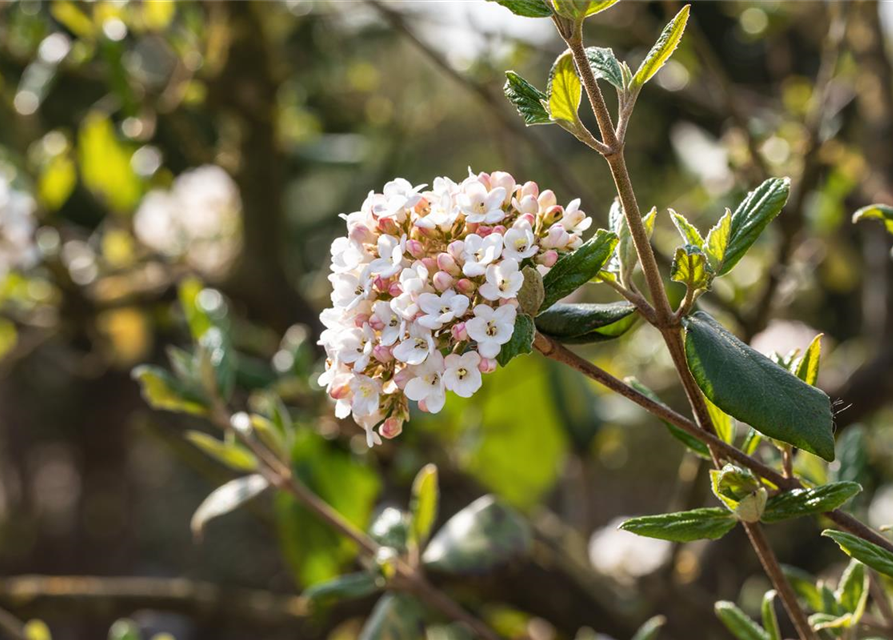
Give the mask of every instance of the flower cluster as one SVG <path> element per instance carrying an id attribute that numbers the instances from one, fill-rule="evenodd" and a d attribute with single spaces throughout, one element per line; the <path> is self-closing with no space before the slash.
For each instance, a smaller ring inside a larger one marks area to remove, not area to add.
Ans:
<path id="1" fill-rule="evenodd" d="M 148 247 L 171 258 L 183 258 L 193 267 L 209 275 L 217 275 L 228 267 L 237 254 L 240 246 L 240 220 L 241 202 L 237 186 L 227 172 L 215 165 L 206 165 L 185 172 L 177 177 L 169 191 L 153 190 L 146 195 L 134 217 L 134 231 L 138 239 Z"/>
<path id="2" fill-rule="evenodd" d="M 483 374 L 495 371 L 497 355 L 513 334 L 524 267 L 533 266 L 544 274 L 562 254 L 578 247 L 591 221 L 579 207 L 579 199 L 562 208 L 551 190 L 540 191 L 534 182 L 519 184 L 506 172 L 470 173 L 461 184 L 446 178 L 436 178 L 430 191 L 399 178 L 386 184 L 382 193 L 370 193 L 359 211 L 346 215 L 347 236 L 336 238 L 331 247 L 332 306 L 320 315 L 325 328 L 320 341 L 327 351 L 327 367 L 320 380 L 336 403 L 337 417 L 351 416 L 366 432 L 369 446 L 398 435 L 409 415 L 408 400 L 416 401 L 421 410 L 436 414 L 444 405 L 447 391 L 469 398 L 481 387 Z"/>

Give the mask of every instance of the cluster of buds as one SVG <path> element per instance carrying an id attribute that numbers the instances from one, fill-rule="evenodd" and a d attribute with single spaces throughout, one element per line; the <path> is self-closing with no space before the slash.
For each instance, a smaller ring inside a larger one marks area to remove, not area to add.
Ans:
<path id="1" fill-rule="evenodd" d="M 409 399 L 416 402 L 422 411 L 437 413 L 443 408 L 447 391 L 470 398 L 482 385 L 482 375 L 496 370 L 498 353 L 513 334 L 525 266 L 535 267 L 544 274 L 563 254 L 578 247 L 591 221 L 581 209 L 578 198 L 565 207 L 558 206 L 555 194 L 530 182 L 520 184 L 506 172 L 472 174 L 460 184 L 446 178 L 436 178 L 430 191 L 399 178 L 386 184 L 382 193 L 371 192 L 359 211 L 346 215 L 347 235 L 336 239 L 331 246 L 332 307 L 320 314 L 325 328 L 320 340 L 327 353 L 326 371 L 319 380 L 336 403 L 335 412 L 340 419 L 350 415 L 365 431 L 369 446 L 398 435 L 409 416 Z"/>

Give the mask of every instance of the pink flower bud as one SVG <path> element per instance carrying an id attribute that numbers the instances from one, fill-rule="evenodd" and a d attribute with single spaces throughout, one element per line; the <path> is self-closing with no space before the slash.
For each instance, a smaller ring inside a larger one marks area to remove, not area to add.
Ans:
<path id="1" fill-rule="evenodd" d="M 558 255 L 557 251 L 553 250 L 548 250 L 539 256 L 537 260 L 538 263 L 550 268 L 556 263 L 558 259 Z"/>
<path id="2" fill-rule="evenodd" d="M 389 280 L 385 279 L 380 276 L 376 276 L 376 277 L 373 281 L 373 286 L 376 290 L 381 291 L 386 291 L 390 285 Z"/>
<path id="3" fill-rule="evenodd" d="M 468 336 L 465 323 L 461 322 L 456 324 L 451 327 L 451 334 L 454 340 L 459 341 L 464 341 L 468 339 Z"/>
<path id="4" fill-rule="evenodd" d="M 384 329 L 386 325 L 383 320 L 378 317 L 377 315 L 373 314 L 369 319 L 369 323 L 371 327 L 375 330 L 380 331 Z"/>
<path id="5" fill-rule="evenodd" d="M 538 202 L 541 209 L 546 209 L 553 206 L 557 205 L 557 198 L 552 190 L 546 190 L 539 194 L 538 198 Z"/>
<path id="6" fill-rule="evenodd" d="M 491 176 L 484 172 L 480 172 L 482 173 L 477 174 L 476 179 L 484 185 L 488 191 L 492 190 L 495 185 L 492 184 Z"/>
<path id="7" fill-rule="evenodd" d="M 402 433 L 403 427 L 403 420 L 396 417 L 390 417 L 384 421 L 384 422 L 379 428 L 379 432 L 382 437 L 389 439 L 393 439 Z"/>
<path id="8" fill-rule="evenodd" d="M 558 222 L 562 219 L 564 212 L 563 208 L 557 205 L 554 205 L 545 210 L 543 217 L 543 226 L 548 227 Z"/>
<path id="9" fill-rule="evenodd" d="M 345 398 L 349 395 L 350 391 L 350 385 L 349 381 L 336 385 L 331 388 L 329 392 L 330 397 L 336 400 L 340 400 Z"/>
<path id="10" fill-rule="evenodd" d="M 503 225 L 498 225 L 494 227 L 493 226 L 492 231 L 493 233 L 497 233 L 501 235 L 504 235 L 506 231 L 506 227 Z"/>
<path id="11" fill-rule="evenodd" d="M 357 314 L 354 318 L 354 322 L 356 327 L 361 328 L 369 321 L 370 317 L 368 314 Z"/>
<path id="12" fill-rule="evenodd" d="M 527 195 L 522 197 L 517 206 L 518 210 L 523 214 L 529 214 L 536 215 L 539 211 L 539 204 L 536 198 L 531 195 Z"/>
<path id="13" fill-rule="evenodd" d="M 461 260 L 464 252 L 464 241 L 458 240 L 450 243 L 447 248 L 448 253 L 456 260 Z"/>
<path id="14" fill-rule="evenodd" d="M 461 272 L 454 258 L 449 253 L 440 253 L 436 259 L 437 266 L 440 270 L 452 275 L 457 275 Z"/>
<path id="15" fill-rule="evenodd" d="M 505 188 L 506 196 L 503 204 L 510 204 L 516 185 L 515 179 L 508 173 L 500 171 L 497 171 L 492 173 L 490 177 L 491 189 L 501 187 Z"/>
<path id="16" fill-rule="evenodd" d="M 406 249 L 414 258 L 420 259 L 424 256 L 425 252 L 424 247 L 420 241 L 413 239 L 406 241 Z"/>
<path id="17" fill-rule="evenodd" d="M 376 240 L 375 234 L 364 225 L 358 224 L 350 230 L 349 235 L 350 239 L 361 244 L 374 244 Z"/>
<path id="18" fill-rule="evenodd" d="M 486 358 L 482 358 L 478 366 L 479 371 L 484 374 L 491 373 L 496 370 L 497 366 L 497 361 L 494 359 Z"/>
<path id="19" fill-rule="evenodd" d="M 428 256 L 421 259 L 422 264 L 424 264 L 425 268 L 430 272 L 438 270 L 435 258 Z"/>
<path id="20" fill-rule="evenodd" d="M 378 220 L 378 227 L 381 232 L 385 234 L 397 236 L 401 235 L 400 234 L 400 230 L 396 223 L 393 219 L 389 218 L 383 218 Z"/>
<path id="21" fill-rule="evenodd" d="M 398 282 L 394 282 L 389 285 L 388 290 L 389 296 L 396 297 L 402 294 L 402 288 Z"/>
<path id="22" fill-rule="evenodd" d="M 539 188 L 537 184 L 532 181 L 528 181 L 522 186 L 521 190 L 521 194 L 522 198 L 528 196 L 532 196 L 534 199 L 538 197 L 539 193 Z"/>
<path id="23" fill-rule="evenodd" d="M 442 292 L 450 288 L 454 282 L 453 276 L 444 271 L 438 271 L 433 278 L 433 285 L 437 291 Z"/>
<path id="24" fill-rule="evenodd" d="M 476 230 L 477 234 L 482 237 L 486 237 L 494 231 L 494 227 L 484 226 L 478 226 Z"/>
<path id="25" fill-rule="evenodd" d="M 466 278 L 461 278 L 456 284 L 456 288 L 459 292 L 463 294 L 468 295 L 472 294 L 476 289 L 476 285 L 470 280 Z"/>
<path id="26" fill-rule="evenodd" d="M 400 389 L 405 389 L 406 384 L 416 375 L 407 367 L 396 372 L 392 380 L 397 386 Z"/>
<path id="27" fill-rule="evenodd" d="M 422 400 L 418 402 L 418 407 L 421 411 L 426 413 L 430 413 L 429 409 L 427 407 L 425 400 Z"/>
<path id="28" fill-rule="evenodd" d="M 478 223 L 474 223 L 466 222 L 465 226 L 468 233 L 476 233 L 480 235 L 480 230 L 479 232 L 480 224 Z"/>
<path id="29" fill-rule="evenodd" d="M 570 239 L 569 235 L 566 231 L 563 226 L 559 224 L 554 224 L 549 230 L 545 239 L 541 242 L 541 246 L 548 249 L 556 249 L 566 247 Z"/>
<path id="30" fill-rule="evenodd" d="M 383 345 L 376 345 L 373 349 L 372 354 L 374 358 L 378 361 L 382 363 L 387 363 L 393 360 L 394 358 L 391 352 L 390 348 Z"/>

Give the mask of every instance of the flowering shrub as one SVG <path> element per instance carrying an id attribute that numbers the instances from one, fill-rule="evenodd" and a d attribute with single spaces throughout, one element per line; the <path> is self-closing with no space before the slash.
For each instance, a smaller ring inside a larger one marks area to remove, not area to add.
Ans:
<path id="1" fill-rule="evenodd" d="M 420 409 L 435 414 L 443 408 L 447 390 L 467 399 L 481 387 L 483 374 L 495 371 L 500 350 L 512 337 L 526 273 L 533 281 L 550 269 L 560 256 L 581 246 L 581 235 L 593 221 L 581 210 L 579 198 L 562 208 L 551 190 L 540 190 L 536 182 L 519 183 L 506 172 L 470 174 L 461 184 L 444 177 L 435 178 L 431 191 L 400 178 L 386 184 L 382 193 L 370 193 L 359 211 L 346 215 L 347 235 L 336 239 L 331 248 L 332 306 L 320 315 L 326 329 L 319 340 L 327 352 L 326 372 L 319 379 L 335 402 L 337 417 L 351 416 L 366 432 L 369 447 L 400 434 L 409 414 L 409 399 L 417 402 Z"/>

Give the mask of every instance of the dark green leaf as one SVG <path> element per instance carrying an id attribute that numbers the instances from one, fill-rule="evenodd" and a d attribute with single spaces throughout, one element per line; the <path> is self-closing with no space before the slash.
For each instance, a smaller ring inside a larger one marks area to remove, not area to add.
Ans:
<path id="1" fill-rule="evenodd" d="M 786 565 L 782 565 L 782 570 L 797 595 L 806 602 L 809 607 L 814 611 L 823 611 L 823 599 L 821 594 L 815 583 L 815 578 L 806 572 L 798 568 Z"/>
<path id="2" fill-rule="evenodd" d="M 439 492 L 437 467 L 432 464 L 426 464 L 419 472 L 413 482 L 410 504 L 411 530 L 412 540 L 417 546 L 424 546 L 428 539 L 437 516 L 439 500 Z"/>
<path id="3" fill-rule="evenodd" d="M 611 48 L 591 47 L 586 47 L 586 55 L 594 76 L 607 81 L 618 89 L 624 89 L 623 75 L 621 66 Z"/>
<path id="4" fill-rule="evenodd" d="M 619 528 L 642 536 L 677 542 L 689 542 L 702 539 L 719 539 L 735 527 L 737 521 L 728 510 L 717 508 L 701 508 L 688 511 L 633 518 L 623 523 Z"/>
<path id="5" fill-rule="evenodd" d="M 421 608 L 418 602 L 408 594 L 396 593 L 389 593 L 382 597 L 378 602 L 360 633 L 358 640 L 418 640 L 425 637 L 425 627 Z"/>
<path id="6" fill-rule="evenodd" d="M 831 511 L 839 507 L 860 492 L 862 488 L 859 484 L 852 482 L 837 482 L 810 489 L 803 488 L 786 491 L 771 498 L 768 502 L 762 520 L 768 523 Z"/>
<path id="7" fill-rule="evenodd" d="M 727 274 L 740 260 L 765 228 L 782 210 L 787 200 L 790 190 L 790 181 L 787 177 L 783 179 L 773 178 L 766 181 L 755 190 L 751 192 L 735 211 L 732 216 L 727 247 L 724 253 L 721 267 L 717 273 L 718 277 Z"/>
<path id="8" fill-rule="evenodd" d="M 877 219 L 883 221 L 886 229 L 889 233 L 893 233 L 893 207 L 882 204 L 874 204 L 860 209 L 854 213 L 852 220 L 854 224 L 864 219 Z"/>
<path id="9" fill-rule="evenodd" d="M 845 553 L 883 574 L 893 578 L 893 553 L 875 544 L 849 533 L 832 530 L 824 530 L 822 535 L 833 539 Z"/>
<path id="10" fill-rule="evenodd" d="M 659 615 L 651 618 L 644 623 L 638 630 L 632 639 L 633 640 L 656 640 L 660 630 L 666 623 L 666 617 Z"/>
<path id="11" fill-rule="evenodd" d="M 653 77 L 663 66 L 672 55 L 680 42 L 686 26 L 690 10 L 690 5 L 685 5 L 664 29 L 659 38 L 639 67 L 633 79 L 633 85 L 640 87 Z"/>
<path id="12" fill-rule="evenodd" d="M 545 0 L 492 0 L 512 11 L 514 14 L 525 17 L 550 17 L 552 12 Z"/>
<path id="13" fill-rule="evenodd" d="M 520 515 L 510 508 L 495 500 L 493 496 L 484 496 L 453 516 L 432 539 L 423 556 L 425 566 L 434 570 L 462 574 L 477 574 L 482 573 L 528 552 L 532 541 L 529 526 Z"/>
<path id="14" fill-rule="evenodd" d="M 509 341 L 502 346 L 497 358 L 499 365 L 504 367 L 515 357 L 531 353 L 534 347 L 532 347 L 536 331 L 533 318 L 525 313 L 518 313 L 516 316 L 513 333 Z"/>
<path id="15" fill-rule="evenodd" d="M 715 604 L 715 610 L 716 614 L 720 620 L 732 634 L 739 640 L 771 640 L 769 634 L 733 603 L 726 601 L 720 601 Z"/>
<path id="16" fill-rule="evenodd" d="M 701 441 L 668 422 L 661 420 L 672 436 L 681 442 L 693 453 L 705 459 L 711 459 L 708 447 Z M 663 404 L 658 396 L 650 389 L 633 377 L 627 377 L 623 381 L 632 387 L 655 402 Z"/>
<path id="17" fill-rule="evenodd" d="M 534 317 L 538 314 L 544 300 L 545 294 L 542 275 L 533 267 L 527 266 L 522 269 L 522 274 L 524 278 L 523 284 L 518 293 L 519 310 L 524 313 Z"/>
<path id="18" fill-rule="evenodd" d="M 829 461 L 834 459 L 833 419 L 829 397 L 825 393 L 807 384 L 736 338 L 706 313 L 697 312 L 682 321 L 686 329 L 685 346 L 688 365 L 700 388 L 713 403 L 730 415 L 750 425 L 765 435 L 813 453 Z"/>
<path id="19" fill-rule="evenodd" d="M 761 612 L 763 627 L 767 634 L 770 640 L 782 640 L 781 632 L 779 626 L 774 604 L 774 600 L 777 593 L 775 590 L 770 590 L 764 596 L 761 607 Z"/>
<path id="20" fill-rule="evenodd" d="M 317 602 L 331 601 L 360 598 L 370 595 L 379 589 L 379 578 L 373 574 L 364 572 L 344 575 L 323 583 L 318 584 L 304 591 L 303 596 L 309 600 Z"/>
<path id="21" fill-rule="evenodd" d="M 544 277 L 545 299 L 541 308 L 541 313 L 561 299 L 565 297 L 596 276 L 610 258 L 618 241 L 616 234 L 600 228 L 593 237 L 573 252 L 562 257 Z"/>
<path id="22" fill-rule="evenodd" d="M 604 341 L 621 335 L 631 327 L 636 318 L 634 305 L 624 302 L 606 304 L 586 303 L 557 303 L 535 319 L 536 328 L 542 333 L 555 338 L 561 342 L 575 344 Z"/>
<path id="23" fill-rule="evenodd" d="M 195 511 L 190 524 L 192 532 L 196 538 L 200 538 L 204 527 L 210 520 L 233 511 L 265 490 L 269 485 L 268 481 L 262 476 L 258 474 L 254 474 L 235 479 L 223 485 L 210 494 Z"/>
<path id="24" fill-rule="evenodd" d="M 547 100 L 546 94 L 541 91 L 513 71 L 506 71 L 507 80 L 504 86 L 504 93 L 509 100 L 516 108 L 526 125 L 552 124 L 549 114 L 543 105 L 543 101 Z"/>

